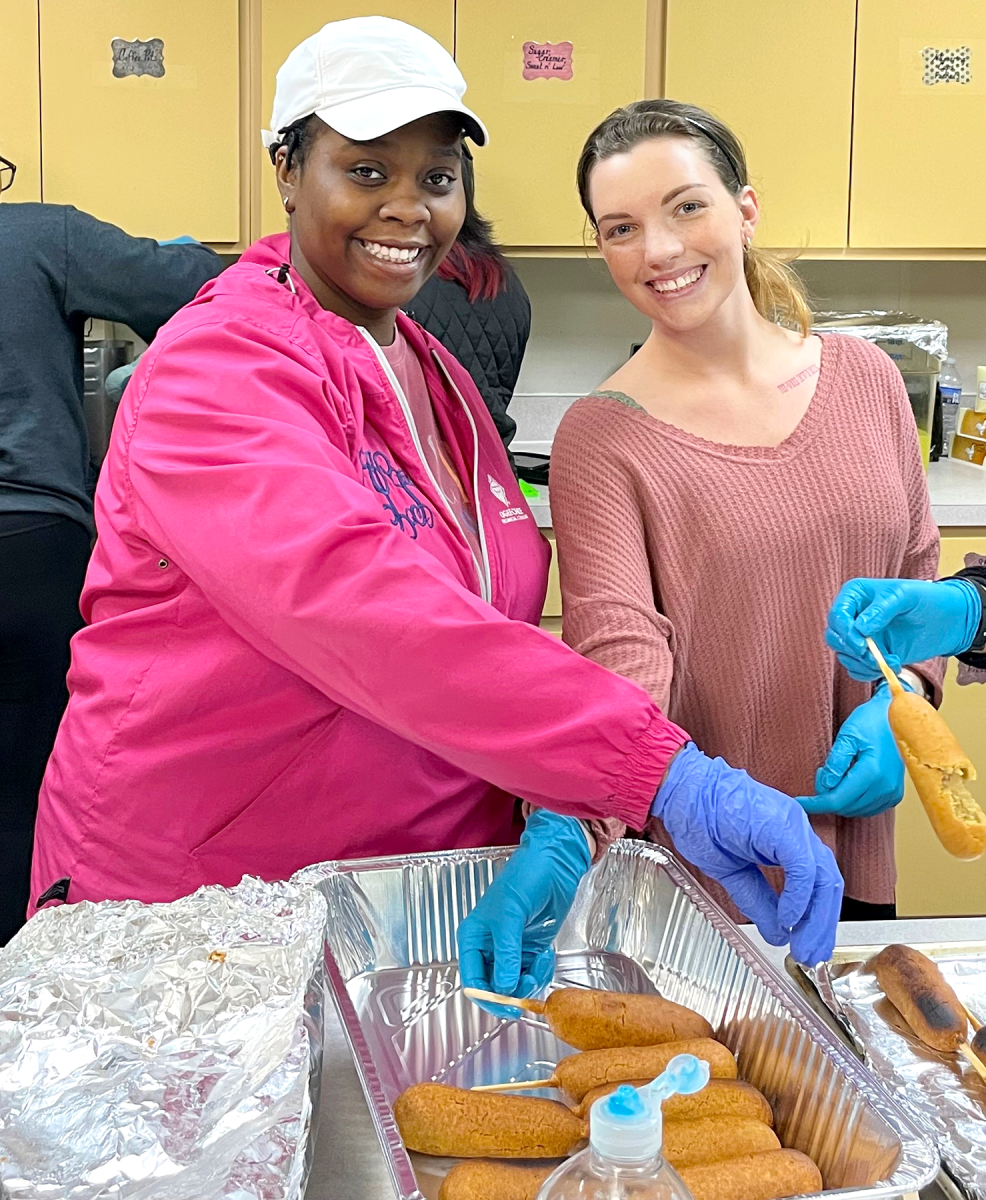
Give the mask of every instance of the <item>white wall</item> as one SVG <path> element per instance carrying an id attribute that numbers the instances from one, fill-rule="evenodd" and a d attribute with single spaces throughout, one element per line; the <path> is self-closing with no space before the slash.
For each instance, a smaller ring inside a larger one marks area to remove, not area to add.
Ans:
<path id="1" fill-rule="evenodd" d="M 517 258 L 512 261 L 531 297 L 533 313 L 532 334 L 512 409 L 518 424 L 517 443 L 544 442 L 550 435 L 568 401 L 596 386 L 629 356 L 631 344 L 647 335 L 648 323 L 618 295 L 601 260 Z M 800 269 L 808 285 L 814 308 L 845 311 L 894 309 L 944 321 L 949 329 L 949 351 L 956 357 L 965 392 L 974 392 L 977 364 L 986 365 L 986 262 L 818 262 L 804 262 Z"/>

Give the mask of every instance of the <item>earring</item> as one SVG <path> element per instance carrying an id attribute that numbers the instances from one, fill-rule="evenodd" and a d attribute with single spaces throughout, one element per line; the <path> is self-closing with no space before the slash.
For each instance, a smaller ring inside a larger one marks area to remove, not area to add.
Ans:
<path id="1" fill-rule="evenodd" d="M 744 249 L 748 251 L 751 247 L 752 242 L 752 238 L 749 236 L 747 236 L 744 245 Z"/>
<path id="2" fill-rule="evenodd" d="M 285 195 L 282 199 L 283 206 L 287 211 L 288 201 L 289 197 Z"/>

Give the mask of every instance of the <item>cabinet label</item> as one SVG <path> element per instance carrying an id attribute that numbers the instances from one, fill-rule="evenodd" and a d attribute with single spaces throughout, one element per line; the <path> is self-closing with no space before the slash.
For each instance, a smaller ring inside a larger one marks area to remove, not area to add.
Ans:
<path id="1" fill-rule="evenodd" d="M 523 44 L 523 79 L 530 80 L 541 78 L 551 78 L 570 81 L 573 77 L 573 44 L 567 41 L 555 44 L 529 41 Z"/>
<path id="2" fill-rule="evenodd" d="M 114 38 L 111 43 L 113 58 L 113 75 L 118 78 L 146 75 L 159 78 L 164 76 L 165 70 L 163 59 L 163 39 L 156 38 L 143 42 L 139 40 L 128 41 L 124 39 Z"/>
<path id="3" fill-rule="evenodd" d="M 955 49 L 938 49 L 927 47 L 923 49 L 922 54 L 924 65 L 923 83 L 927 86 L 933 86 L 940 83 L 953 83 L 967 86 L 971 81 L 971 47 L 962 46 Z"/>

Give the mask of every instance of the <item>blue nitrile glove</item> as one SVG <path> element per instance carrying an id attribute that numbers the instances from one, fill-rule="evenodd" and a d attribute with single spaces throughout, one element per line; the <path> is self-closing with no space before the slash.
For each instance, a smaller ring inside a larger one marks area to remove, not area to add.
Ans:
<path id="1" fill-rule="evenodd" d="M 530 814 L 519 846 L 472 911 L 458 927 L 459 968 L 462 985 L 525 998 L 544 988 L 554 975 L 554 956 L 552 944 L 573 902 L 580 880 L 592 864 L 588 840 L 580 821 L 539 808 Z"/>
<path id="2" fill-rule="evenodd" d="M 813 966 L 832 957 L 844 885 L 833 855 L 811 830 L 806 814 L 794 799 L 751 778 L 745 771 L 731 768 L 721 759 L 711 759 L 689 742 L 673 759 L 655 799 L 651 812 L 662 820 L 681 855 L 724 887 L 740 910 L 755 923 L 765 940 L 775 945 L 791 944 L 791 953 L 799 962 Z M 785 887 L 778 897 L 758 867 L 779 866 L 785 870 Z"/>
<path id="3" fill-rule="evenodd" d="M 947 580 L 932 582 L 898 579 L 860 579 L 852 579 L 841 588 L 829 612 L 826 640 L 850 675 L 855 679 L 868 681 L 880 678 L 880 671 L 865 642 L 867 636 L 872 637 L 893 670 L 899 672 L 901 666 L 938 656 L 960 654 L 970 646 L 977 632 L 982 613 L 982 605 L 976 586 L 964 580 Z"/>
<path id="4" fill-rule="evenodd" d="M 168 245 L 201 244 L 197 239 L 189 235 L 181 235 L 176 237 L 167 239 L 158 239 L 158 244 L 164 246 Z"/>
<path id="5" fill-rule="evenodd" d="M 799 801 L 808 813 L 833 813 L 846 817 L 867 817 L 875 815 L 899 803 L 904 795 L 904 765 L 888 721 L 888 709 L 892 698 L 887 684 L 883 682 L 871 699 L 855 709 L 844 722 L 823 766 L 816 773 L 816 796 L 800 797 Z"/>

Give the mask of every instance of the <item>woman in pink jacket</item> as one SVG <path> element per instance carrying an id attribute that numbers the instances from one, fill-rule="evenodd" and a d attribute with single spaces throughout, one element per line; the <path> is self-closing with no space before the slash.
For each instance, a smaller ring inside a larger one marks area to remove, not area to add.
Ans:
<path id="1" fill-rule="evenodd" d="M 453 244 L 465 212 L 459 169 L 462 136 L 485 143 L 485 128 L 461 102 L 465 84 L 449 54 L 419 30 L 381 17 L 331 23 L 293 52 L 279 73 L 269 146 L 290 231 L 258 242 L 161 330 L 127 388 L 96 497 L 97 544 L 82 600 L 87 626 L 74 640 L 69 703 L 41 793 L 33 879 L 34 904 L 104 898 L 170 900 L 207 883 L 235 884 L 245 872 L 276 879 L 319 860 L 505 843 L 519 834 L 517 796 L 535 805 L 519 849 L 462 930 L 463 977 L 507 991 L 536 987 L 550 969 L 550 942 L 590 861 L 590 821 L 615 817 L 639 828 L 653 811 L 679 830 L 678 847 L 723 883 L 768 936 L 814 962 L 830 950 L 842 887 L 837 870 L 794 801 L 699 753 L 638 686 L 582 658 L 538 628 L 549 554 L 512 476 L 502 443 L 468 373 L 401 311 Z M 787 868 L 787 887 L 778 899 L 758 868 L 776 862 Z"/>

